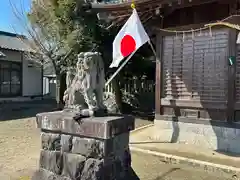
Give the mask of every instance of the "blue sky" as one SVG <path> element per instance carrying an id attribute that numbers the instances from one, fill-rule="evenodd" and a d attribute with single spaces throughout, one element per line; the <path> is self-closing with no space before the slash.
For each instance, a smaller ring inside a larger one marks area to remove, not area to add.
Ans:
<path id="1" fill-rule="evenodd" d="M 11 32 L 15 33 L 24 34 L 24 29 L 19 21 L 16 17 L 13 12 L 13 8 L 12 8 L 11 4 L 14 4 L 14 7 L 16 7 L 20 13 L 22 10 L 20 9 L 23 9 L 25 15 L 28 11 L 29 11 L 31 2 L 31 0 L 0 0 L 1 1 L 0 8 L 0 31 L 4 31 Z"/>

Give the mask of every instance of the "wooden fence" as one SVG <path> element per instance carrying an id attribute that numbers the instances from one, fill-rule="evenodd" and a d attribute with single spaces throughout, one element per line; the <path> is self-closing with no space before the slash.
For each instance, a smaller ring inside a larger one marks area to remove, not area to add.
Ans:
<path id="1" fill-rule="evenodd" d="M 123 99 L 122 99 L 124 103 L 129 105 L 135 108 L 136 109 L 146 112 L 153 112 L 155 107 L 155 81 L 153 80 L 139 79 L 134 79 L 132 80 L 125 80 L 123 84 L 120 86 L 122 87 Z M 44 78 L 44 87 L 43 92 L 44 90 L 44 95 L 48 96 L 50 98 L 55 98 L 56 92 L 56 81 L 54 80 L 50 80 L 46 78 Z M 114 89 L 111 83 L 105 88 L 105 92 L 110 93 L 114 93 Z"/>
<path id="2" fill-rule="evenodd" d="M 124 87 L 123 89 L 123 93 L 131 93 L 129 94 L 136 93 L 147 93 L 145 92 L 154 93 L 155 91 L 155 81 L 153 80 L 148 80 L 142 79 L 144 80 L 135 79 L 131 79 L 133 80 L 126 80 L 122 86 Z M 114 90 L 112 84 L 111 83 L 106 87 L 105 92 L 112 92 L 113 94 Z"/>

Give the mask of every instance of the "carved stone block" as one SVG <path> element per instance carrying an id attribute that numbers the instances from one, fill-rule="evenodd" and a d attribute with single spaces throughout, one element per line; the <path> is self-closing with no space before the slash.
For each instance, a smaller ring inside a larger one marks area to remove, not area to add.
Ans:
<path id="1" fill-rule="evenodd" d="M 58 151 L 51 151 L 41 150 L 40 155 L 40 168 L 42 168 L 52 172 L 58 175 L 60 175 L 62 170 L 61 168 L 62 166 L 62 154 Z"/>
<path id="2" fill-rule="evenodd" d="M 73 140 L 73 145 L 72 150 L 71 152 L 75 154 L 80 154 L 86 156 L 84 157 L 101 158 L 104 156 L 104 141 L 99 140 L 95 139 L 85 138 L 78 137 L 74 137 Z"/>
<path id="3" fill-rule="evenodd" d="M 84 166 L 86 159 L 85 157 L 77 154 L 65 153 L 63 155 L 63 170 L 62 175 L 74 180 L 80 180 L 81 178 L 81 174 L 84 167 Z"/>
<path id="4" fill-rule="evenodd" d="M 56 134 L 46 133 L 42 132 L 41 135 L 42 145 L 42 149 L 47 150 L 60 151 L 61 149 L 61 136 L 60 134 Z"/>
<path id="5" fill-rule="evenodd" d="M 128 132 L 134 129 L 134 118 L 131 116 L 115 116 L 97 117 L 93 117 L 85 118 L 81 120 L 80 124 L 74 120 L 72 119 L 75 115 L 74 113 L 70 113 L 58 112 L 56 113 L 43 113 L 37 114 L 37 127 L 43 129 L 41 130 L 46 130 L 56 132 L 66 133 L 74 135 L 82 135 L 88 137 L 95 137 L 104 139 L 108 139 L 122 133 Z"/>

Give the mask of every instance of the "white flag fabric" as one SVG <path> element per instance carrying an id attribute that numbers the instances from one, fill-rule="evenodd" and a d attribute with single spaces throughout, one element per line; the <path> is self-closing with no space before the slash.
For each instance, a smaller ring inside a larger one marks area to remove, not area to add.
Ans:
<path id="1" fill-rule="evenodd" d="M 116 36 L 114 41 L 113 44 L 113 60 L 110 66 L 110 68 L 117 67 L 121 61 L 122 60 L 129 55 L 136 52 L 139 48 L 147 42 L 150 41 L 149 37 L 146 32 L 143 26 L 137 13 L 136 9 L 133 9 L 133 10 L 132 14 Z"/>

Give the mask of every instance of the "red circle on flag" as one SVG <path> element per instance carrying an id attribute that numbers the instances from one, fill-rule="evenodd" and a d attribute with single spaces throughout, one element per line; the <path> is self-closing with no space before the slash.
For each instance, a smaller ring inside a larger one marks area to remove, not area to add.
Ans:
<path id="1" fill-rule="evenodd" d="M 135 51 L 136 47 L 136 43 L 133 37 L 129 35 L 126 35 L 122 38 L 121 43 L 121 52 L 124 57 L 128 56 L 129 55 L 134 51 Z"/>

